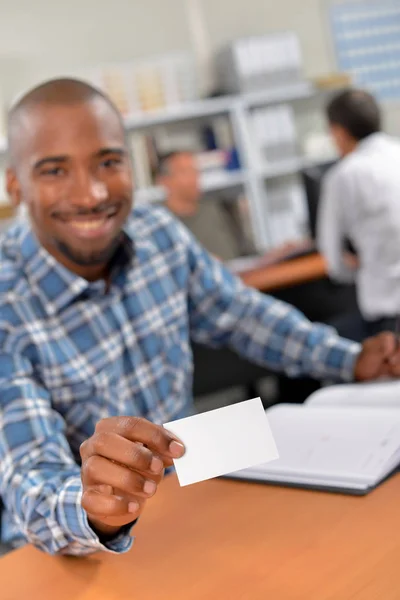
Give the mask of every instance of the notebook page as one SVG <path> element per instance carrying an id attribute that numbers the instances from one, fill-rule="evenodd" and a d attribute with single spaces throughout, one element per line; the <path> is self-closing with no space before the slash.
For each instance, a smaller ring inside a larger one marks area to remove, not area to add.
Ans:
<path id="1" fill-rule="evenodd" d="M 280 405 L 266 411 L 279 453 L 279 459 L 273 463 L 250 469 L 249 473 L 260 476 L 265 475 L 277 476 L 316 483 L 321 480 L 354 483 L 358 482 L 366 486 L 372 485 L 395 466 L 394 462 L 400 450 L 400 411 L 378 411 L 371 409 L 358 410 L 352 409 L 315 408 L 302 406 Z"/>
<path id="2" fill-rule="evenodd" d="M 386 380 L 386 381 L 351 384 L 336 385 L 324 388 L 312 394 L 306 402 L 308 406 L 365 406 L 379 408 L 396 408 L 400 409 L 400 380 Z"/>

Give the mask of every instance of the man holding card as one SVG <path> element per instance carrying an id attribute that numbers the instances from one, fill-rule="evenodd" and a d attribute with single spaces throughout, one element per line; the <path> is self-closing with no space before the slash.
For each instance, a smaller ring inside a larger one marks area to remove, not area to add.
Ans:
<path id="1" fill-rule="evenodd" d="M 361 347 L 340 338 L 330 328 L 312 324 L 294 308 L 247 288 L 218 261 L 213 259 L 176 220 L 160 208 L 146 207 L 132 208 L 133 183 L 127 144 L 120 116 L 109 100 L 89 85 L 71 79 L 46 82 L 23 97 L 9 114 L 9 167 L 7 177 L 7 191 L 15 204 L 25 203 L 30 223 L 19 223 L 7 233 L 0 243 L 0 495 L 3 501 L 2 540 L 17 545 L 29 542 L 48 552 L 82 555 L 105 549 L 119 553 L 131 547 L 130 530 L 162 479 L 164 469 L 185 453 L 181 442 L 160 425 L 190 415 L 192 374 L 191 340 L 214 346 L 229 346 L 248 359 L 293 376 L 308 375 L 340 381 L 367 380 L 386 375 L 400 375 L 400 356 L 394 336 L 389 333 L 368 341 Z"/>

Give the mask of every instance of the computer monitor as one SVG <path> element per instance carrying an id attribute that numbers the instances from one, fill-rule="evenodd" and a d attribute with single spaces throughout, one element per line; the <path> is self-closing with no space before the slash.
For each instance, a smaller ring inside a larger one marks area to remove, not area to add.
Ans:
<path id="1" fill-rule="evenodd" d="M 310 231 L 311 237 L 316 242 L 317 230 L 318 209 L 321 192 L 322 182 L 323 178 L 331 167 L 335 165 L 338 161 L 331 161 L 303 169 L 301 173 L 306 192 Z M 355 255 L 357 254 L 355 248 L 349 240 L 345 240 L 344 244 L 344 248 Z"/>
<path id="2" fill-rule="evenodd" d="M 313 166 L 308 167 L 302 170 L 301 174 L 306 193 L 308 213 L 309 213 L 309 220 L 310 232 L 313 239 L 316 240 L 317 221 L 318 207 L 321 191 L 322 180 L 328 171 L 337 161 L 329 161 Z"/>

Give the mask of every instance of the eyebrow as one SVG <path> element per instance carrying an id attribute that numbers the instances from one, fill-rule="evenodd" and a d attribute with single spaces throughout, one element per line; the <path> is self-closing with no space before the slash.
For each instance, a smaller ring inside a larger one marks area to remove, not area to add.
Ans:
<path id="1" fill-rule="evenodd" d="M 40 168 L 47 164 L 59 164 L 65 162 L 70 158 L 66 155 L 57 155 L 53 156 L 44 157 L 37 161 L 33 166 L 35 170 Z M 97 152 L 95 156 L 100 158 L 107 155 L 112 154 L 116 154 L 120 156 L 125 156 L 127 153 L 126 149 L 118 147 L 107 147 L 109 148 L 104 148 Z"/>
<path id="2" fill-rule="evenodd" d="M 59 155 L 57 156 L 53 156 L 45 157 L 41 159 L 34 163 L 33 168 L 36 170 L 40 168 L 46 164 L 50 163 L 54 164 L 55 163 L 59 164 L 64 162 L 69 159 L 68 158 L 67 156 L 63 155 Z"/>
<path id="3" fill-rule="evenodd" d="M 99 151 L 96 155 L 96 156 L 101 158 L 102 157 L 109 154 L 116 154 L 120 156 L 124 156 L 127 154 L 127 150 L 125 148 L 119 147 L 107 147 L 109 148 L 104 148 Z"/>

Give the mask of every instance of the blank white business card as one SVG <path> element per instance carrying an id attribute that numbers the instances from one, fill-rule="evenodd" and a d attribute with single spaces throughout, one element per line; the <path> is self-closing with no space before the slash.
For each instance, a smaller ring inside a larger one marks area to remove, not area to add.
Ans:
<path id="1" fill-rule="evenodd" d="M 257 398 L 172 422 L 164 424 L 165 428 L 175 435 L 184 443 L 186 450 L 184 457 L 174 460 L 174 462 L 180 485 L 184 486 L 234 472 L 243 469 L 271 461 L 279 457 L 275 443 L 261 400 Z"/>

